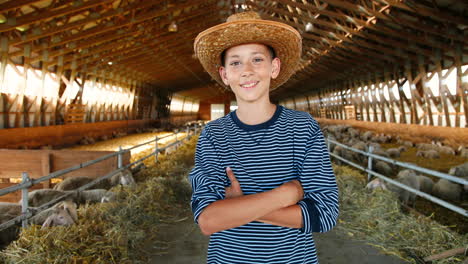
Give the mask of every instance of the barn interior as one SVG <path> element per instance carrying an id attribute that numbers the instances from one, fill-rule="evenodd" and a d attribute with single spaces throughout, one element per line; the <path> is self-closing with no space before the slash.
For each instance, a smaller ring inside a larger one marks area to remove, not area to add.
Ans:
<path id="1" fill-rule="evenodd" d="M 30 0 L 26 1 L 3 1 L 0 5 L 1 60 L 0 75 L 0 122 L 1 134 L 11 130 L 7 140 L 2 140 L 1 147 L 26 147 L 33 148 L 60 142 L 54 131 L 69 136 L 67 143 L 80 138 L 66 129 L 66 125 L 73 124 L 75 133 L 95 135 L 120 128 L 125 129 L 148 125 L 148 122 L 169 122 L 177 125 L 192 120 L 211 120 L 236 108 L 234 95 L 212 80 L 194 56 L 193 42 L 198 33 L 207 28 L 223 22 L 231 14 L 248 10 L 256 11 L 264 18 L 285 23 L 297 29 L 303 38 L 303 51 L 297 73 L 285 84 L 271 93 L 272 101 L 290 108 L 306 111 L 318 118 L 458 128 L 466 128 L 467 122 L 467 4 L 456 0 L 412 1 L 383 0 L 369 1 L 320 0 L 308 1 L 139 1 L 135 0 L 81 1 Z M 28 138 L 28 135 L 40 133 L 42 140 Z"/>
<path id="2" fill-rule="evenodd" d="M 257 11 L 262 18 L 284 23 L 298 30 L 302 38 L 302 54 L 296 73 L 284 84 L 270 93 L 271 102 L 293 109 L 310 113 L 323 126 L 347 125 L 358 129 L 418 143 L 435 143 L 453 148 L 457 155 L 442 154 L 442 159 L 430 161 L 415 156 L 417 149 L 412 147 L 403 160 L 445 173 L 452 167 L 468 162 L 468 156 L 459 155 L 461 150 L 468 148 L 468 7 L 466 1 L 448 0 L 186 0 L 0 0 L 0 150 L 0 186 L 12 186 L 14 177 L 8 174 L 31 164 L 32 177 L 36 178 L 72 165 L 68 161 L 55 167 L 54 161 L 67 154 L 71 160 L 81 159 L 69 149 L 79 150 L 81 145 L 154 129 L 171 131 L 197 119 L 207 123 L 237 109 L 235 94 L 212 79 L 195 56 L 193 45 L 198 34 L 208 28 L 224 22 L 232 14 L 247 11 Z M 446 226 L 456 222 L 458 233 L 467 233 L 466 217 L 453 213 L 447 214 L 442 221 Z M 115 151 L 133 139 L 125 138 L 107 149 L 83 149 L 91 152 L 83 155 L 83 161 L 98 158 L 97 151 Z M 27 152 L 6 152 L 11 151 L 46 149 L 47 154 L 34 157 Z M 439 210 L 425 200 L 418 207 L 430 210 Z M 466 211 L 468 205 L 465 201 L 455 203 Z M 397 144 L 386 144 L 387 148 L 399 147 Z M 20 197 L 19 191 L 14 197 L 15 203 Z M 51 182 L 37 188 L 50 187 Z M 117 159 L 110 167 L 116 169 Z M 128 155 L 123 162 L 131 162 Z M 6 164 L 9 159 L 18 161 Z M 108 171 L 93 171 L 103 174 Z M 436 211 L 443 215 L 447 211 Z"/>

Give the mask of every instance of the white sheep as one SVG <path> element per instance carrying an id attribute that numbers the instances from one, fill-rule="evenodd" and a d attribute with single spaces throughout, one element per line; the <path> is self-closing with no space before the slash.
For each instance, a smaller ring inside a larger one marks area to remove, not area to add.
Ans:
<path id="1" fill-rule="evenodd" d="M 115 194 L 112 192 L 105 189 L 94 189 L 90 190 L 86 190 L 79 192 L 78 193 L 78 199 L 80 204 L 85 203 L 92 203 L 107 202 L 111 202 L 115 201 Z"/>
<path id="2" fill-rule="evenodd" d="M 432 193 L 432 191 L 434 184 L 433 180 L 426 176 L 420 175 L 418 175 L 418 179 L 420 184 L 420 191 L 430 194 Z"/>
<path id="3" fill-rule="evenodd" d="M 126 169 L 114 175 L 109 179 L 102 180 L 91 187 L 91 188 L 96 189 L 109 189 L 119 184 L 124 185 L 131 185 L 135 184 L 135 181 L 130 170 Z M 79 176 L 75 177 L 71 177 L 67 178 L 61 182 L 54 186 L 54 190 L 66 191 L 67 190 L 75 190 L 84 185 L 89 183 L 95 179 L 89 177 L 83 176 Z"/>
<path id="4" fill-rule="evenodd" d="M 449 174 L 454 176 L 463 177 L 467 177 L 468 175 L 468 162 L 465 163 L 454 167 L 453 167 L 449 170 Z"/>
<path id="5" fill-rule="evenodd" d="M 439 159 L 440 157 L 440 153 L 435 150 L 418 150 L 416 154 L 417 157 L 421 157 L 429 159 Z"/>
<path id="6" fill-rule="evenodd" d="M 77 212 L 77 205 L 73 202 L 68 200 L 66 201 L 62 201 L 56 204 L 52 207 L 40 212 L 31 218 L 30 221 L 31 224 L 42 225 L 43 227 L 52 226 L 65 226 L 70 225 L 76 223 L 78 219 Z"/>
<path id="7" fill-rule="evenodd" d="M 420 150 L 424 150 L 422 151 L 428 150 L 432 150 L 439 151 L 439 146 L 435 144 L 425 143 L 420 143 L 415 146 Z"/>
<path id="8" fill-rule="evenodd" d="M 460 156 L 466 158 L 468 158 L 468 148 L 464 147 L 465 146 L 461 146 L 457 149 L 459 150 L 457 151 Z"/>
<path id="9" fill-rule="evenodd" d="M 400 157 L 401 153 L 401 149 L 399 148 L 390 148 L 386 150 L 387 154 L 392 158 L 396 158 Z"/>
<path id="10" fill-rule="evenodd" d="M 69 194 L 66 199 L 73 200 L 71 201 L 77 202 L 77 192 L 73 191 L 69 191 L 69 192 L 57 190 L 47 189 L 37 189 L 39 190 L 34 190 L 28 193 L 28 205 L 31 207 L 38 207 L 52 200 L 62 196 L 66 194 Z M 19 202 L 20 205 L 22 202 L 22 198 Z"/>
<path id="11" fill-rule="evenodd" d="M 455 153 L 454 149 L 448 146 L 439 146 L 439 152 L 442 153 L 451 155 L 455 155 Z"/>
<path id="12" fill-rule="evenodd" d="M 372 190 L 378 189 L 379 188 L 385 190 L 387 190 L 387 187 L 384 181 L 379 178 L 375 178 L 366 185 L 366 188 Z"/>
<path id="13" fill-rule="evenodd" d="M 420 181 L 418 176 L 414 171 L 409 169 L 405 169 L 405 170 L 400 171 L 397 176 L 397 181 L 408 186 L 413 188 L 417 190 L 420 190 Z M 415 194 L 404 189 L 396 186 L 397 185 L 390 185 L 389 188 L 391 190 L 398 194 L 400 200 L 403 204 L 408 205 L 411 203 L 414 207 L 415 204 L 416 194 Z"/>
<path id="14" fill-rule="evenodd" d="M 388 176 L 392 176 L 393 174 L 393 170 L 389 164 L 383 161 L 380 160 L 376 161 L 373 169 L 373 170 L 383 175 Z"/>
<path id="15" fill-rule="evenodd" d="M 362 134 L 361 135 L 361 140 L 366 141 L 370 141 L 373 137 L 374 133 L 371 131 L 367 131 Z"/>
<path id="16" fill-rule="evenodd" d="M 434 195 L 441 198 L 445 200 L 457 201 L 461 201 L 462 188 L 460 184 L 457 184 L 445 179 L 439 179 L 439 180 L 435 185 L 434 183 L 433 189 L 432 191 Z"/>
<path id="17" fill-rule="evenodd" d="M 78 204 L 83 204 L 87 202 L 92 203 L 102 202 L 103 197 L 107 197 L 105 201 L 113 201 L 114 195 L 109 191 L 105 189 L 96 189 L 80 191 L 65 191 L 46 189 L 39 189 L 28 193 L 28 203 L 30 207 L 38 207 L 52 200 L 67 194 L 70 194 L 66 199 L 74 202 Z M 22 200 L 18 203 L 21 204 Z"/>
<path id="18" fill-rule="evenodd" d="M 52 207 L 40 212 L 28 220 L 31 224 L 42 225 L 43 227 L 61 225 L 69 225 L 74 224 L 77 220 L 76 204 L 68 201 L 64 201 L 57 204 Z M 8 203 L 0 202 L 0 223 L 4 223 L 12 219 L 21 215 L 21 205 L 16 203 Z M 19 225 L 18 223 L 6 229 L 5 229 L 0 232 L 0 248 L 6 246 L 10 243 L 18 238 L 19 229 Z M 30 208 L 30 210 L 34 211 L 38 210 L 35 208 Z"/>

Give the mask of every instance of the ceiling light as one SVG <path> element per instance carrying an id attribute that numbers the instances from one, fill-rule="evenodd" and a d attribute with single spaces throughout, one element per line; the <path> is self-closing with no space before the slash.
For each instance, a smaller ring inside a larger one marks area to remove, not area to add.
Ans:
<path id="1" fill-rule="evenodd" d="M 308 32 L 312 32 L 313 30 L 313 24 L 309 22 L 307 22 L 307 24 L 305 26 L 305 31 Z"/>
<path id="2" fill-rule="evenodd" d="M 176 23 L 173 21 L 172 21 L 170 25 L 168 27 L 168 31 L 171 32 L 176 32 L 178 31 L 178 27 Z"/>

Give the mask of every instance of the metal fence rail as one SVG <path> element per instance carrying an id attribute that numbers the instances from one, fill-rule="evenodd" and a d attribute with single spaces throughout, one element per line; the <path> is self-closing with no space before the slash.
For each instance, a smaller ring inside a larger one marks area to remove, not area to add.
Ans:
<path id="1" fill-rule="evenodd" d="M 353 148 L 329 138 L 326 139 L 329 151 L 331 143 L 343 148 L 363 155 L 368 157 L 368 166 L 367 168 L 344 158 L 331 152 L 330 155 L 335 158 L 361 170 L 367 172 L 369 176 L 372 175 L 382 179 L 389 183 L 397 186 L 449 209 L 458 213 L 468 218 L 468 210 L 455 205 L 431 195 L 413 188 L 407 185 L 401 183 L 376 172 L 372 170 L 372 158 L 380 160 L 402 167 L 410 169 L 429 175 L 449 180 L 461 184 L 468 184 L 468 180 L 460 178 L 447 174 L 421 167 L 413 164 L 398 161 L 371 153 L 373 152 L 371 147 L 368 152 Z"/>
<path id="2" fill-rule="evenodd" d="M 176 137 L 180 132 L 173 133 L 162 137 L 155 136 L 155 139 L 139 144 L 126 149 L 119 147 L 119 151 L 105 155 L 96 159 L 84 162 L 66 169 L 54 172 L 42 177 L 35 179 L 30 179 L 25 171 L 22 174 L 22 183 L 2 189 L 0 189 L 0 196 L 19 190 L 22 190 L 22 214 L 6 222 L 0 224 L 0 231 L 12 226 L 21 221 L 23 227 L 27 227 L 27 220 L 57 203 L 65 199 L 74 192 L 83 191 L 103 180 L 108 179 L 122 171 L 147 159 L 155 155 L 155 160 L 157 163 L 157 157 L 159 153 L 169 148 L 179 144 L 185 140 L 191 138 L 191 131 L 195 136 L 204 126 L 199 127 L 195 124 L 193 127 L 189 126 L 186 127 L 186 137 L 180 140 Z M 87 184 L 82 186 L 75 191 L 71 191 L 44 204 L 31 210 L 28 206 L 28 188 L 34 185 L 63 175 L 70 172 L 98 163 L 104 160 L 118 155 L 118 169 L 111 172 L 101 177 L 95 179 Z M 125 166 L 122 165 L 122 157 L 124 153 L 145 145 L 151 144 L 155 143 L 154 151 L 147 155 Z M 175 136 L 175 141 L 160 148 L 157 143 L 160 140 L 171 136 Z"/>

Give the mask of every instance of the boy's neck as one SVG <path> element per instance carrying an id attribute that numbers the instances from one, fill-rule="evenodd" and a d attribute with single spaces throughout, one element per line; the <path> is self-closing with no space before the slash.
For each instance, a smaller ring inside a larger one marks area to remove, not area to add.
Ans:
<path id="1" fill-rule="evenodd" d="M 250 103 L 242 103 L 238 105 L 238 109 L 236 111 L 237 118 L 243 123 L 249 125 L 255 125 L 263 123 L 271 119 L 276 111 L 276 105 L 269 101 L 264 103 L 257 103 L 259 102 L 248 104 Z"/>

